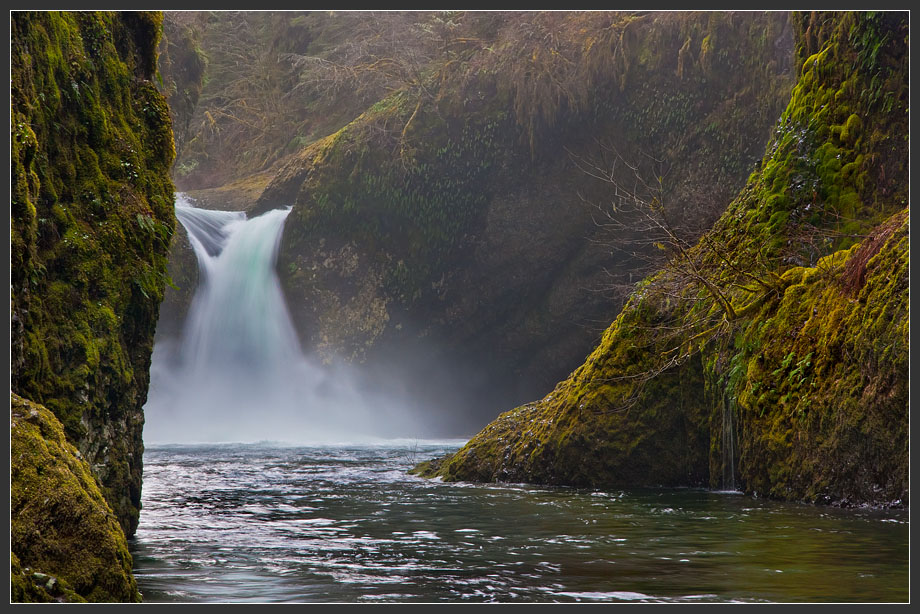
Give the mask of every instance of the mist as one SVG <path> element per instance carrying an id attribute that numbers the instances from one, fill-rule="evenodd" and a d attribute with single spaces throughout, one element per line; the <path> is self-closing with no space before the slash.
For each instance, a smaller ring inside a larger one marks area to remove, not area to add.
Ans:
<path id="1" fill-rule="evenodd" d="M 265 441 L 299 443 L 374 442 L 387 439 L 465 438 L 480 427 L 438 419 L 449 413 L 428 395 L 421 403 L 408 379 L 390 369 L 358 367 L 341 363 L 327 364 L 303 354 L 274 268 L 283 224 L 290 209 L 273 210 L 247 220 L 245 213 L 197 209 L 186 196 L 178 194 L 175 211 L 197 256 L 200 280 L 179 338 L 157 338 L 152 358 L 150 388 L 145 409 L 145 440 L 149 443 L 230 442 Z M 430 368 L 425 371 L 429 381 L 447 381 L 450 377 L 444 369 L 436 377 Z"/>

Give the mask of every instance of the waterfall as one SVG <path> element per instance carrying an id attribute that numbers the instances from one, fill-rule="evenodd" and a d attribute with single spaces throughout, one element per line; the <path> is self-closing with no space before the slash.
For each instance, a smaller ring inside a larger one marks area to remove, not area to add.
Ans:
<path id="1" fill-rule="evenodd" d="M 723 391 L 722 400 L 722 489 L 729 491 L 736 491 L 735 477 L 734 454 L 734 433 L 733 404 L 729 398 L 727 391 Z"/>
<path id="2" fill-rule="evenodd" d="M 301 357 L 297 336 L 286 307 L 274 267 L 284 221 L 290 210 L 274 210 L 248 221 L 243 213 L 197 209 L 183 203 L 175 209 L 177 218 L 186 229 L 198 260 L 201 280 L 189 312 L 182 343 L 182 356 L 189 370 L 201 377 L 219 370 L 242 370 L 253 378 L 269 378 Z"/>
<path id="3" fill-rule="evenodd" d="M 197 209 L 182 195 L 177 195 L 176 215 L 187 234 L 198 261 L 199 281 L 180 339 L 157 341 L 152 358 L 150 391 L 145 410 L 145 440 L 161 442 L 204 441 L 320 441 L 360 435 L 360 427 L 370 427 L 382 412 L 358 391 L 347 374 L 320 368 L 303 356 L 275 269 L 282 231 L 290 209 L 274 210 L 248 220 L 243 212 Z"/>

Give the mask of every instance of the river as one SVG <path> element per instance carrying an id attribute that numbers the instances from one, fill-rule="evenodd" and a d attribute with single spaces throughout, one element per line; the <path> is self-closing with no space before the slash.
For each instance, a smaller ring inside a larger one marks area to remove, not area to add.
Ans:
<path id="1" fill-rule="evenodd" d="M 131 542 L 136 579 L 146 602 L 779 602 L 903 602 L 909 600 L 908 515 L 907 510 L 838 509 L 757 499 L 738 493 L 692 489 L 590 490 L 511 484 L 476 485 L 423 479 L 406 474 L 414 463 L 455 450 L 461 442 L 392 441 L 358 445 L 202 444 L 149 445 L 146 452 L 140 527 Z"/>

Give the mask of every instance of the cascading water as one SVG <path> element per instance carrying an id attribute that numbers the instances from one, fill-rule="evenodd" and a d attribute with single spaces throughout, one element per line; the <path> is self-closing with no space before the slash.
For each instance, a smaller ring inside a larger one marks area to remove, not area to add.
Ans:
<path id="1" fill-rule="evenodd" d="M 242 213 L 203 210 L 180 205 L 176 210 L 177 217 L 187 230 L 198 260 L 202 279 L 189 313 L 182 345 L 182 355 L 188 369 L 198 377 L 206 377 L 217 372 L 240 370 L 250 378 L 272 378 L 286 366 L 300 359 L 297 337 L 286 308 L 278 281 L 273 269 L 283 224 L 290 210 L 274 210 L 248 221 Z"/>
<path id="2" fill-rule="evenodd" d="M 721 405 L 722 409 L 722 432 L 721 436 L 722 460 L 722 488 L 727 491 L 735 491 L 737 487 L 735 481 L 734 446 L 735 433 L 734 420 L 734 404 L 728 397 L 727 390 L 722 395 Z"/>
<path id="3" fill-rule="evenodd" d="M 177 195 L 176 216 L 186 231 L 199 263 L 199 283 L 179 341 L 158 341 L 154 350 L 149 398 L 145 408 L 145 440 L 165 442 L 196 441 L 324 441 L 361 436 L 359 425 L 369 426 L 381 415 L 379 406 L 372 409 L 347 376 L 319 368 L 303 356 L 274 268 L 283 226 L 290 209 L 272 211 L 248 220 L 243 212 L 216 211 L 194 208 L 183 195 Z"/>

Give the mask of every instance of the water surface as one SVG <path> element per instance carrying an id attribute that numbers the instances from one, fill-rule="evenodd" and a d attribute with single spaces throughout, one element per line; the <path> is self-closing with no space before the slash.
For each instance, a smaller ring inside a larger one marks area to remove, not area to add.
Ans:
<path id="1" fill-rule="evenodd" d="M 459 442 L 393 442 L 370 445 L 287 446 L 264 444 L 153 445 L 147 447 L 140 526 L 131 544 L 137 581 L 146 601 L 219 602 L 650 602 L 654 601 L 837 602 L 908 602 L 908 512 L 903 510 L 837 509 L 760 500 L 739 494 L 687 489 L 593 491 L 520 485 L 449 484 L 406 475 L 414 463 L 457 449 Z"/>

